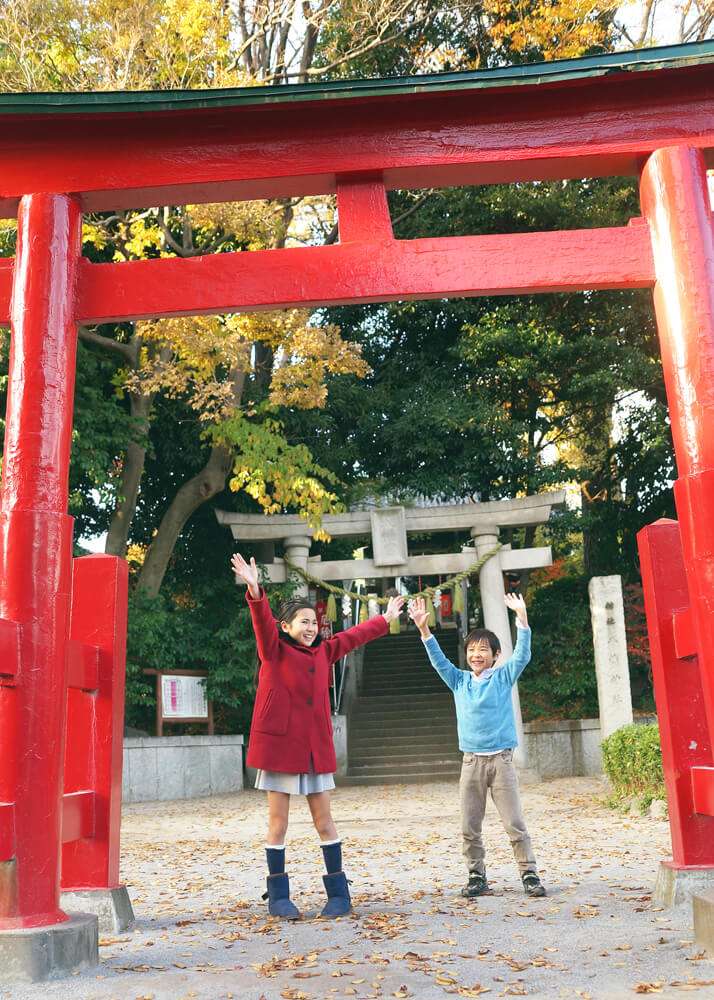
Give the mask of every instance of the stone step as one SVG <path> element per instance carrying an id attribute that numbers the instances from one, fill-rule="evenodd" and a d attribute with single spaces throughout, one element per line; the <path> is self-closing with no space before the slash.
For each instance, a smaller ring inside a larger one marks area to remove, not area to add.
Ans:
<path id="1" fill-rule="evenodd" d="M 456 730 L 456 714 L 449 715 L 429 716 L 420 716 L 416 717 L 412 715 L 394 716 L 372 715 L 352 722 L 351 731 L 356 736 L 360 734 L 371 735 L 375 733 L 413 734 L 443 731 Z"/>
<path id="2" fill-rule="evenodd" d="M 353 775 L 335 776 L 336 785 L 342 787 L 370 787 L 435 783 L 443 782 L 457 785 L 460 771 L 444 770 L 435 770 L 420 773 L 406 774 L 399 772 L 377 775 Z"/>
<path id="3" fill-rule="evenodd" d="M 427 720 L 419 720 L 411 728 L 399 726 L 393 728 L 389 726 L 379 730 L 374 727 L 365 728 L 360 730 L 353 726 L 350 733 L 349 740 L 349 746 L 374 746 L 380 743 L 388 745 L 393 742 L 400 744 L 418 743 L 420 745 L 431 742 L 442 745 L 452 739 L 456 739 L 457 727 L 455 718 L 440 720 L 435 724 Z"/>
<path id="4" fill-rule="evenodd" d="M 391 753 L 382 750 L 369 754 L 362 753 L 349 758 L 349 773 L 356 773 L 359 768 L 383 766 L 395 769 L 403 769 L 413 764 L 430 763 L 450 763 L 456 760 L 460 763 L 462 759 L 456 746 L 437 749 L 424 750 L 423 748 L 414 748 L 413 752 Z"/>
<path id="5" fill-rule="evenodd" d="M 460 769 L 462 762 L 460 753 L 441 755 L 424 759 L 412 759 L 398 763 L 398 768 L 391 762 L 354 765 L 350 764 L 348 768 L 349 775 L 388 773 L 399 770 L 405 773 L 422 773 L 436 768 L 441 770 Z"/>
<path id="6" fill-rule="evenodd" d="M 425 669 L 432 669 L 429 658 L 424 650 L 415 650 L 413 651 L 401 651 L 370 656 L 365 656 L 363 669 L 367 671 L 374 669 L 397 669 L 408 666 L 413 667 L 420 666 Z M 458 662 L 458 650 L 442 650 L 448 659 Z"/>
<path id="7" fill-rule="evenodd" d="M 387 659 L 383 662 L 376 663 L 370 662 L 366 663 L 363 668 L 363 676 L 379 676 L 385 674 L 416 673 L 435 674 L 436 672 L 428 659 L 424 657 L 412 660 L 402 659 L 404 660 Z"/>
<path id="8" fill-rule="evenodd" d="M 429 657 L 423 648 L 416 649 L 384 651 L 365 654 L 364 665 L 367 668 L 389 664 L 422 664 L 429 665 Z M 448 648 L 441 649 L 449 659 L 458 659 L 458 647 Z"/>
<path id="9" fill-rule="evenodd" d="M 358 729 L 356 725 L 352 727 L 352 737 L 349 742 L 363 738 L 370 740 L 402 737 L 420 740 L 431 734 L 435 739 L 441 738 L 457 731 L 456 719 L 439 719 L 435 724 L 424 720 L 412 721 L 412 725 L 403 725 L 401 719 L 393 722 L 377 724 L 376 722 L 371 722 Z"/>
<path id="10" fill-rule="evenodd" d="M 416 629 L 412 631 L 402 632 L 398 635 L 385 635 L 375 640 L 370 644 L 370 648 L 383 648 L 390 645 L 395 646 L 399 646 L 411 644 L 418 645 L 422 644 L 422 640 L 420 635 Z M 459 640 L 458 631 L 454 629 L 441 630 L 436 628 L 433 633 L 441 644 L 457 644 Z"/>
<path id="11" fill-rule="evenodd" d="M 414 720 L 422 719 L 426 720 L 438 717 L 455 718 L 455 712 L 453 703 L 428 705 L 416 707 L 410 704 L 410 699 L 402 699 L 401 703 L 394 703 L 382 706 L 373 704 L 362 706 L 352 714 L 352 725 L 359 725 L 363 720 L 372 719 L 376 717 L 387 719 L 394 718 L 410 718 Z M 409 696 L 415 698 L 419 695 Z"/>
<path id="12" fill-rule="evenodd" d="M 394 696 L 411 697 L 423 694 L 434 695 L 443 692 L 445 688 L 444 683 L 430 685 L 425 683 L 419 684 L 415 682 L 409 683 L 401 683 L 395 680 L 395 684 L 378 688 L 374 686 L 364 689 L 362 693 L 364 697 L 375 698 L 386 696 Z"/>
<path id="13" fill-rule="evenodd" d="M 381 686 L 386 682 L 390 683 L 394 680 L 399 679 L 421 683 L 425 681 L 436 680 L 443 683 L 438 673 L 428 665 L 423 664 L 410 669 L 401 669 L 394 665 L 385 666 L 385 668 L 373 672 L 363 671 L 361 678 L 361 687 L 365 688 L 371 685 Z"/>
<path id="14" fill-rule="evenodd" d="M 389 740 L 366 742 L 349 742 L 349 760 L 364 756 L 397 754 L 402 755 L 406 754 L 437 753 L 445 752 L 452 753 L 458 751 L 458 740 L 455 732 L 451 734 L 445 734 L 438 739 L 427 738 L 395 741 Z"/>
<path id="15" fill-rule="evenodd" d="M 387 717 L 379 715 L 374 715 L 362 717 L 358 720 L 352 720 L 350 727 L 351 734 L 356 738 L 362 734 L 369 738 L 373 738 L 381 733 L 386 736 L 392 735 L 423 735 L 431 732 L 435 734 L 443 732 L 456 731 L 456 718 L 454 713 L 428 717 L 415 717 L 408 715 Z"/>
<path id="16" fill-rule="evenodd" d="M 361 723 L 352 725 L 352 732 L 355 738 L 362 734 L 367 737 L 382 736 L 386 738 L 399 735 L 408 736 L 419 738 L 429 733 L 442 734 L 456 731 L 456 718 L 442 717 L 435 721 L 409 718 L 389 719 L 371 719 Z"/>
<path id="17" fill-rule="evenodd" d="M 437 695 L 425 691 L 420 697 L 418 694 L 410 704 L 427 707 L 432 707 L 437 704 L 453 704 L 453 696 L 449 690 L 442 684 L 438 691 Z M 383 705 L 387 706 L 404 702 L 400 695 L 379 695 L 375 696 L 365 695 L 360 695 L 356 701 L 354 706 L 370 706 Z"/>

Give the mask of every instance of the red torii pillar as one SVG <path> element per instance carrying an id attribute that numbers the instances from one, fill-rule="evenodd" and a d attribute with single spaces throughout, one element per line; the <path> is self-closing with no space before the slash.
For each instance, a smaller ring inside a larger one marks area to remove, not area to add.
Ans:
<path id="1" fill-rule="evenodd" d="M 650 227 L 656 276 L 654 299 L 678 474 L 674 489 L 678 521 L 661 521 L 642 530 L 639 543 L 673 847 L 673 860 L 662 865 L 655 893 L 661 902 L 672 904 L 707 886 L 714 887 L 714 769 L 711 750 L 714 744 L 714 232 L 703 152 L 682 145 L 657 150 L 649 156 L 641 175 L 641 207 Z"/>
<path id="2" fill-rule="evenodd" d="M 0 611 L 6 655 L 0 668 L 7 683 L 0 687 L 0 728 L 16 736 L 3 742 L 6 751 L 0 758 L 0 801 L 11 822 L 3 824 L 14 839 L 13 858 L 0 862 L 0 931 L 43 929 L 52 967 L 62 967 L 61 950 L 68 968 L 93 959 L 97 949 L 97 919 L 85 915 L 68 918 L 59 906 L 64 743 L 67 695 L 67 657 L 71 604 L 73 520 L 67 513 L 76 350 L 75 287 L 81 251 L 81 210 L 78 201 L 67 194 L 29 194 L 21 199 L 18 217 L 18 243 L 13 282 L 11 354 L 0 515 Z M 13 958 L 3 951 L 4 963 Z"/>

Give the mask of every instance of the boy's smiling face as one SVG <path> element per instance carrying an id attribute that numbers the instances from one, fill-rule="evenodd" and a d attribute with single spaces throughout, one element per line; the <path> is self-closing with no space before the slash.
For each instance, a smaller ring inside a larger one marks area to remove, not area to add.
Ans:
<path id="1" fill-rule="evenodd" d="M 493 666 L 498 656 L 500 651 L 495 654 L 492 652 L 490 644 L 487 639 L 483 638 L 477 641 L 469 643 L 466 650 L 466 659 L 469 667 L 476 677 Z"/>

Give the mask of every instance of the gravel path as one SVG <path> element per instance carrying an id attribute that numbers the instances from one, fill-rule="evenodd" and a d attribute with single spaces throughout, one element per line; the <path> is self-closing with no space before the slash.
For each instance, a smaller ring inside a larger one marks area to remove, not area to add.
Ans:
<path id="1" fill-rule="evenodd" d="M 288 842 L 288 862 L 294 897 L 305 918 L 292 926 L 268 920 L 260 895 L 264 889 L 264 796 L 256 792 L 188 802 L 135 804 L 125 807 L 123 825 L 123 870 L 138 920 L 133 932 L 101 940 L 101 967 L 52 984 L 0 991 L 1 1000 L 238 1000 L 316 1000 L 350 997 L 359 1000 L 462 997 L 621 998 L 649 992 L 668 998 L 688 993 L 714 998 L 714 962 L 698 952 L 691 940 L 691 908 L 664 911 L 652 905 L 650 896 L 659 860 L 670 853 L 667 822 L 616 815 L 599 803 L 604 790 L 596 779 L 578 778 L 545 783 L 523 789 L 526 816 L 549 897 L 536 901 L 524 897 L 507 840 L 492 808 L 487 815 L 488 872 L 495 894 L 471 903 L 457 894 L 466 877 L 461 859 L 456 784 L 339 789 L 334 795 L 334 814 L 345 843 L 345 866 L 353 881 L 354 915 L 334 922 L 314 919 L 322 905 L 321 856 L 304 801 L 295 800 Z"/>

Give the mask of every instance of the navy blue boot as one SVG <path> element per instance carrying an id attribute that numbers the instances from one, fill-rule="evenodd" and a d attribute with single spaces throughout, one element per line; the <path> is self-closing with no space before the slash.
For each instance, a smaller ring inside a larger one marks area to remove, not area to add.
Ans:
<path id="1" fill-rule="evenodd" d="M 281 873 L 267 876 L 267 891 L 262 898 L 268 900 L 268 911 L 270 915 L 291 920 L 300 919 L 300 913 L 289 897 L 289 880 L 287 874 Z"/>
<path id="2" fill-rule="evenodd" d="M 327 902 L 321 913 L 322 917 L 334 918 L 348 914 L 352 909 L 351 899 L 348 887 L 348 881 L 344 872 L 340 872 L 324 875 L 323 880 L 328 898 Z"/>

